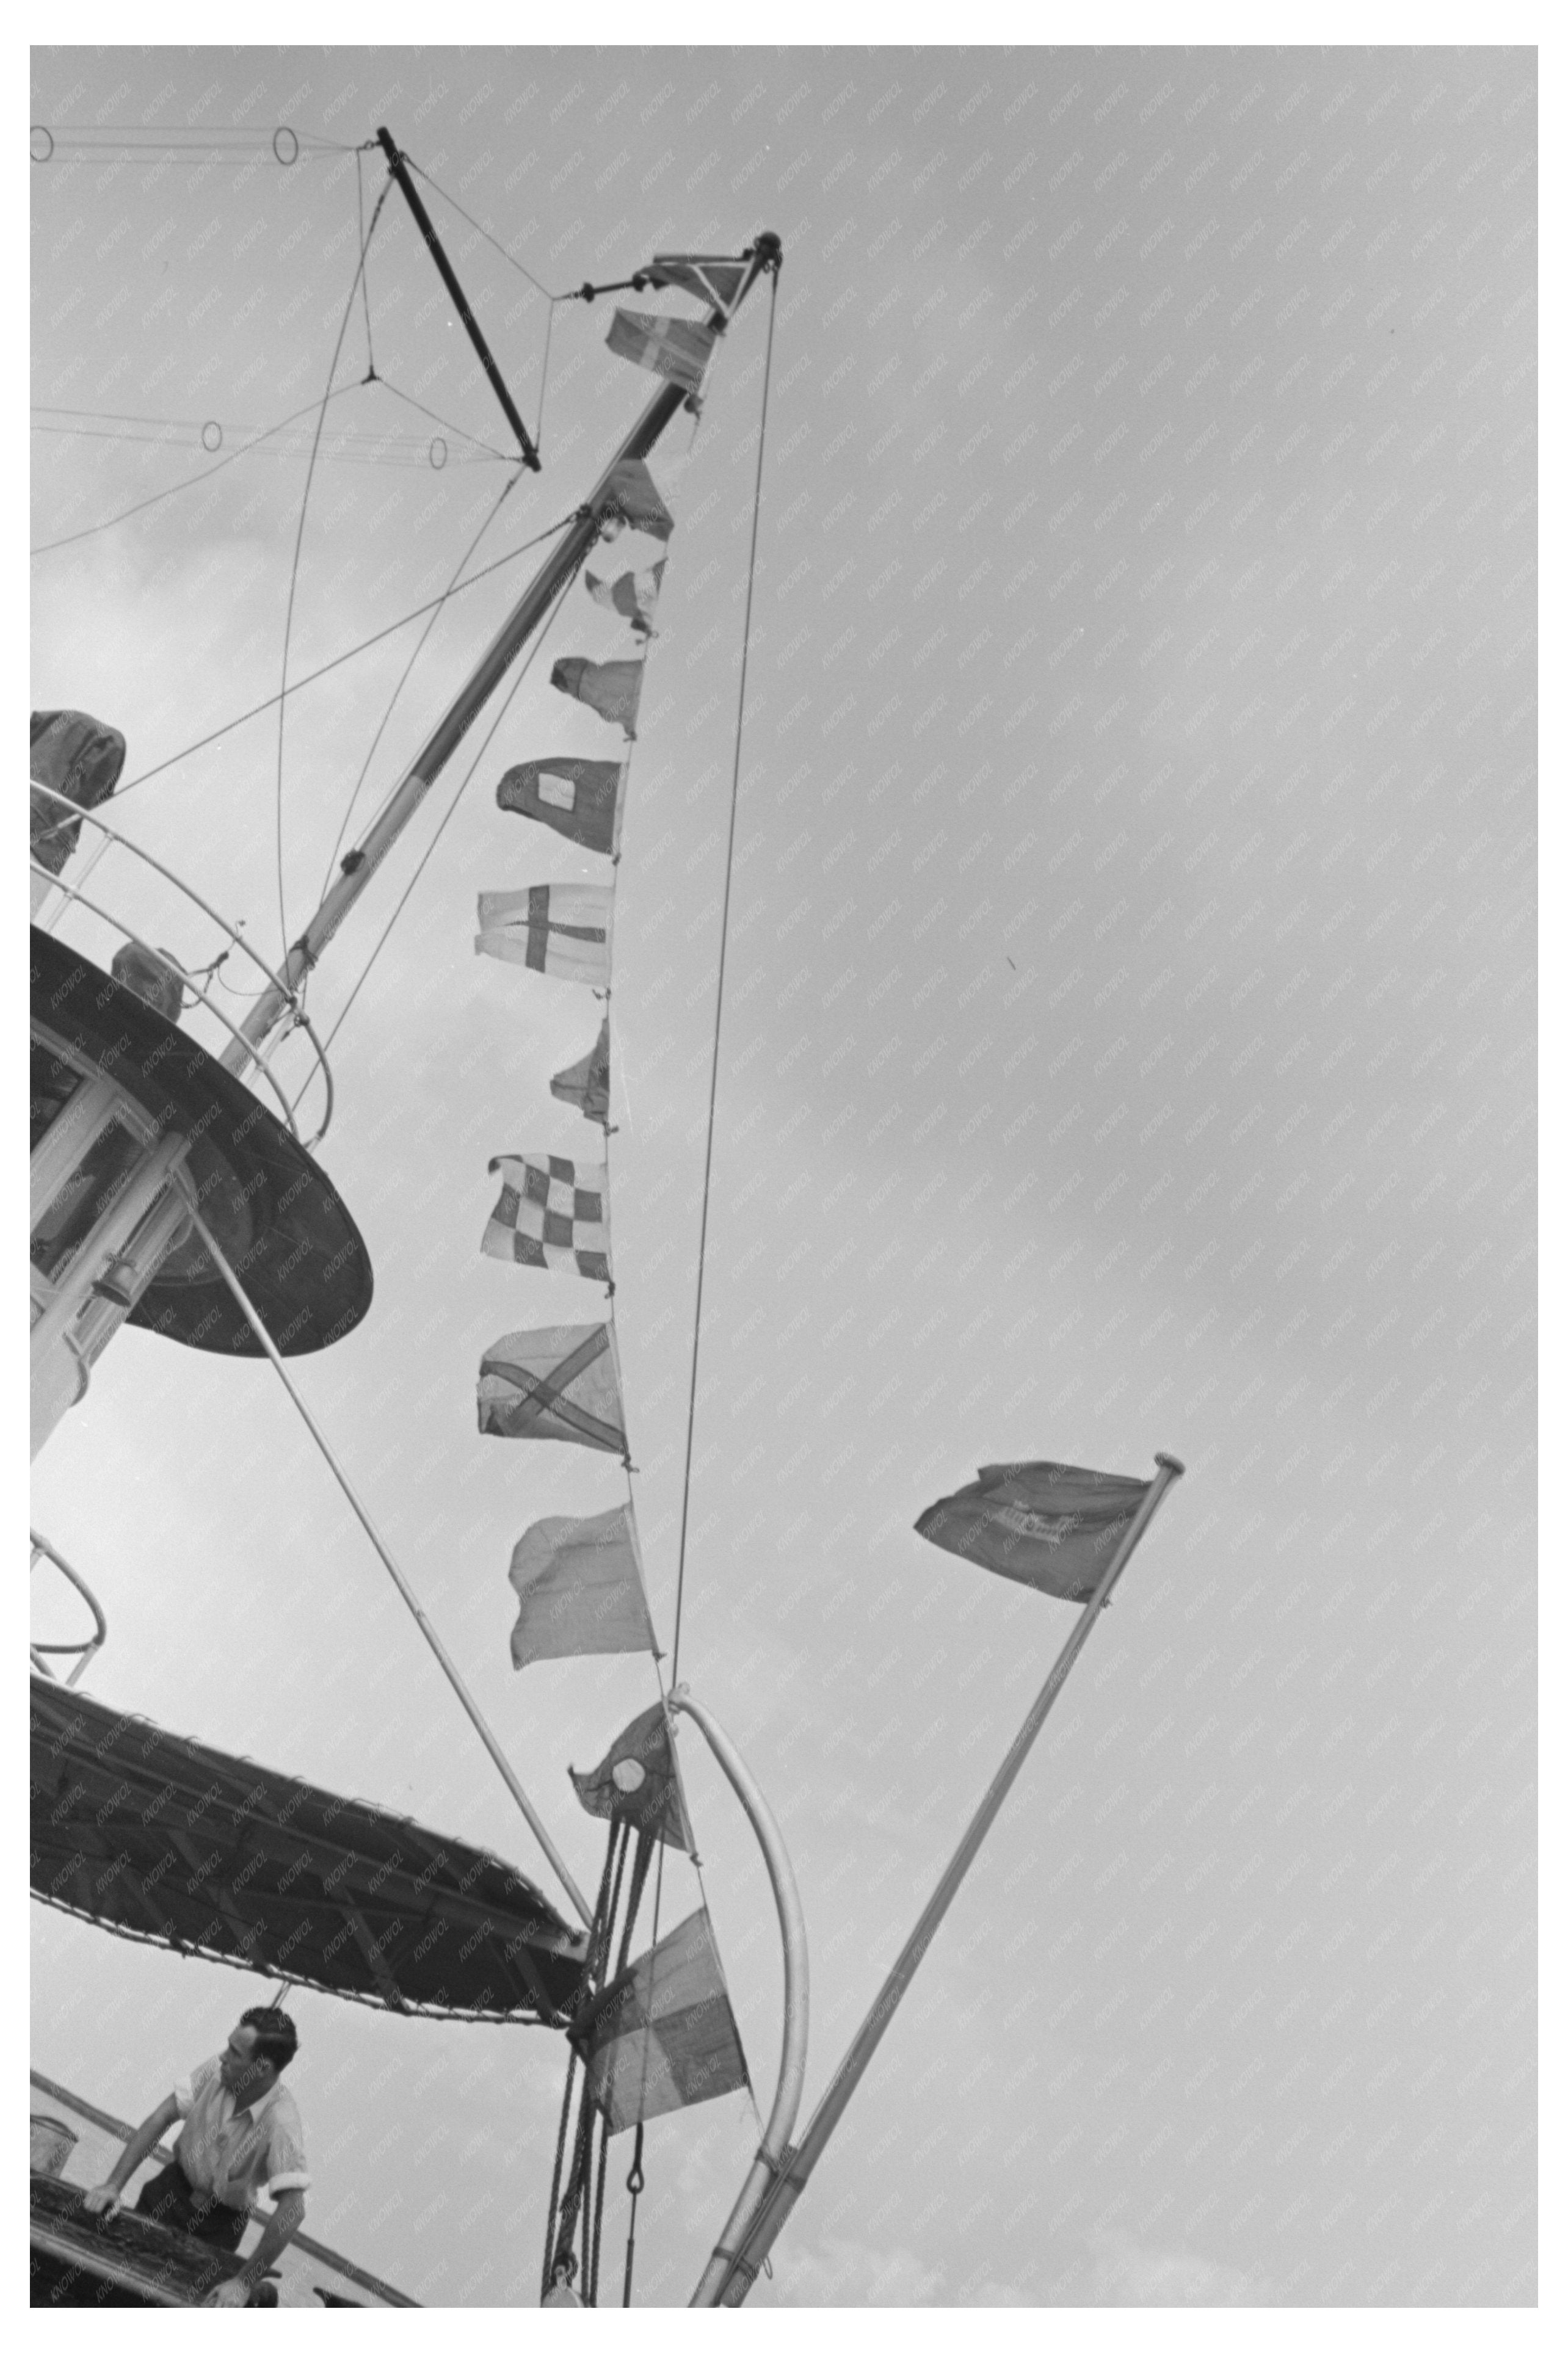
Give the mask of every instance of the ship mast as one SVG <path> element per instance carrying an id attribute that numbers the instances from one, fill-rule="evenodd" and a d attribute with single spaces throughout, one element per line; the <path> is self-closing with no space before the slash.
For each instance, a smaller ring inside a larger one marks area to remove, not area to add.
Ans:
<path id="1" fill-rule="evenodd" d="M 662 386 L 611 459 L 564 536 L 541 566 L 359 842 L 342 860 L 339 874 L 299 938 L 290 948 L 277 983 L 267 986 L 223 1059 L 225 1068 L 239 1071 L 296 1002 L 299 986 L 315 966 L 502 680 L 592 548 L 599 533 L 606 503 L 618 466 L 646 457 L 688 397 L 683 387 L 673 383 Z M 777 236 L 764 231 L 742 258 L 748 265 L 729 306 L 714 309 L 707 324 L 722 333 L 759 276 L 778 269 L 783 250 Z"/>

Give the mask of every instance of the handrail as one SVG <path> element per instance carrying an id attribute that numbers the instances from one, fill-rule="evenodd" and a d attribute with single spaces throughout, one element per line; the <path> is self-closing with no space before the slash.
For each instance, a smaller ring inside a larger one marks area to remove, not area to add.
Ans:
<path id="1" fill-rule="evenodd" d="M 31 870 L 71 902 L 82 906 L 153 956 L 209 1010 L 262 1073 L 283 1106 L 286 1124 L 298 1140 L 299 1131 L 288 1096 L 270 1070 L 270 1056 L 250 1041 L 194 976 L 140 938 L 123 920 L 90 900 L 79 886 L 30 856 Z M 29 788 L 54 802 L 73 819 L 84 819 L 104 838 L 101 847 L 116 845 L 154 870 L 207 915 L 235 948 L 241 951 L 271 987 L 281 991 L 283 985 L 273 969 L 239 931 L 196 890 L 159 859 L 52 786 L 34 782 Z M 302 1029 L 313 1047 L 326 1094 L 323 1122 L 305 1148 L 313 1148 L 328 1132 L 334 1108 L 334 1089 L 325 1049 L 296 997 L 290 997 L 293 1018 L 283 1037 Z"/>
<path id="2" fill-rule="evenodd" d="M 809 2023 L 809 1967 L 804 1916 L 789 1856 L 771 1810 L 734 1746 L 706 1709 L 681 1684 L 670 1694 L 669 1706 L 693 1716 L 752 1822 L 768 1869 L 779 1917 L 783 1952 L 784 2016 L 779 2081 L 770 2115 L 758 2150 L 690 2303 L 693 2307 L 715 2306 L 747 2228 L 765 2191 L 790 2155 L 789 2140 L 803 2094 Z"/>
<path id="3" fill-rule="evenodd" d="M 394 2307 L 420 2308 L 415 2299 L 396 2289 L 348 2258 L 301 2231 L 294 2232 L 290 2245 L 333 2268 L 355 2284 L 369 2289 Z M 133 2129 L 37 2070 L 30 2069 L 31 2086 L 111 2136 L 129 2142 Z M 149 2152 L 147 2162 L 172 2163 L 174 2152 L 161 2146 Z M 252 2201 L 247 2209 L 251 2220 L 263 2223 L 269 2219 L 260 2207 Z"/>
<path id="4" fill-rule="evenodd" d="M 74 1687 L 89 1663 L 106 1642 L 108 1630 L 106 1619 L 98 1599 L 79 1572 L 37 1530 L 29 1530 L 32 1553 L 31 1568 L 40 1556 L 48 1559 L 86 1600 L 94 1619 L 95 1633 L 84 1642 L 29 1642 L 30 1656 L 44 1673 L 58 1681 L 42 1654 L 80 1654 L 66 1680 L 68 1687 Z"/>

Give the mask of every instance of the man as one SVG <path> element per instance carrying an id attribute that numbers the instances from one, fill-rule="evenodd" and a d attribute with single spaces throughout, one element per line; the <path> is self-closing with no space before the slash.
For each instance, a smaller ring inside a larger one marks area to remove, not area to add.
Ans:
<path id="1" fill-rule="evenodd" d="M 252 2194 L 265 2187 L 277 2204 L 255 2249 L 235 2278 L 224 2281 L 204 2299 L 208 2306 L 241 2306 L 303 2221 L 305 2190 L 309 2186 L 299 2110 L 280 2078 L 298 2050 L 292 2020 L 280 2009 L 256 2008 L 246 2011 L 221 2054 L 202 2063 L 143 2120 L 105 2181 L 85 2194 L 88 2212 L 111 2214 L 121 2206 L 123 2187 L 176 2119 L 185 2122 L 171 2162 L 143 2188 L 134 2210 L 230 2252 L 239 2251 Z"/>

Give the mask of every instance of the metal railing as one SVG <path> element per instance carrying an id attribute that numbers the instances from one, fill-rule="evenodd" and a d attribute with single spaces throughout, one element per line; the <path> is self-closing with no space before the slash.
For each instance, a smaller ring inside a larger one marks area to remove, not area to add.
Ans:
<path id="1" fill-rule="evenodd" d="M 107 1621 L 99 1602 L 83 1577 L 45 1537 L 30 1528 L 30 1572 L 41 1558 L 48 1561 L 80 1595 L 92 1613 L 95 1631 L 89 1639 L 71 1642 L 29 1642 L 29 1652 L 34 1666 L 52 1680 L 59 1680 L 44 1654 L 76 1655 L 76 1663 L 65 1679 L 68 1687 L 74 1687 L 107 1639 Z"/>
<path id="2" fill-rule="evenodd" d="M 183 1012 L 187 998 L 199 1005 L 244 1054 L 278 1101 L 282 1120 L 292 1135 L 312 1150 L 326 1134 L 334 1111 L 334 1083 L 324 1048 L 291 991 L 292 1017 L 269 1048 L 253 1045 L 218 1001 L 212 981 L 229 955 L 238 951 L 268 986 L 282 990 L 279 976 L 239 931 L 163 861 L 64 794 L 34 780 L 30 792 L 59 808 L 62 825 L 79 823 L 92 828 L 97 838 L 75 879 L 53 871 L 34 854 L 29 862 L 35 878 L 60 893 L 59 902 L 39 913 L 40 928 L 54 932 L 69 910 L 79 909 L 149 957 L 180 988 Z M 83 890 L 82 885 L 111 850 L 119 849 L 164 881 L 214 926 L 226 944 L 210 965 L 192 970 L 175 961 L 170 952 L 154 947 L 145 934 Z M 289 1093 L 271 1066 L 282 1045 L 298 1032 L 307 1039 L 313 1060 L 302 1083 Z M 308 1139 L 301 1138 L 296 1109 L 318 1075 L 324 1093 L 321 1124 Z"/>

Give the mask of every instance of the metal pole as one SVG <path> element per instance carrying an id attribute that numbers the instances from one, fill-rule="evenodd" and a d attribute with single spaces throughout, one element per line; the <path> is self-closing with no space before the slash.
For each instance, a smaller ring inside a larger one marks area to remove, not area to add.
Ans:
<path id="1" fill-rule="evenodd" d="M 387 127 L 378 127 L 376 136 L 387 158 L 390 172 L 399 187 L 459 312 L 460 317 L 516 438 L 525 464 L 534 471 L 540 471 L 540 459 L 426 210 L 411 181 L 404 159 Z"/>
<path id="2" fill-rule="evenodd" d="M 1171 1484 L 1185 1469 L 1174 1456 L 1156 1454 L 1157 1473 L 1115 1554 L 1065 1643 L 953 1856 L 812 2117 L 798 2150 L 776 2176 L 761 2201 L 729 2266 L 719 2300 L 728 2305 L 740 2305 L 805 2186 L 919 1965 L 1108 1596 Z"/>
<path id="3" fill-rule="evenodd" d="M 191 1209 L 195 1228 L 228 1286 L 439 1662 L 586 1927 L 592 1925 L 592 1913 L 454 1663 L 302 1396 L 238 1277 L 198 1213 Z"/>
<path id="4" fill-rule="evenodd" d="M 691 2302 L 692 2306 L 715 2306 L 748 2221 L 785 2158 L 803 2092 L 809 2023 L 809 1968 L 804 1916 L 789 1857 L 771 1810 L 733 1745 L 705 1708 L 679 1685 L 670 1694 L 669 1706 L 690 1715 L 698 1725 L 752 1823 L 769 1874 L 779 1919 L 783 1949 L 784 2017 L 779 2073 L 772 2108 L 758 2153 Z"/>
<path id="5" fill-rule="evenodd" d="M 524 646 L 595 543 L 600 528 L 599 511 L 617 465 L 646 457 L 687 398 L 681 386 L 668 383 L 661 387 L 606 468 L 561 541 L 542 565 L 426 743 L 356 846 L 342 860 L 339 874 L 283 963 L 279 984 L 265 987 L 241 1029 L 245 1045 L 232 1044 L 222 1056 L 223 1067 L 238 1071 L 253 1059 L 246 1047 L 259 1045 L 292 1006 L 299 984 L 315 965 Z M 766 233 L 752 250 L 752 262 L 728 312 L 714 311 L 709 322 L 718 332 L 734 316 L 760 270 L 778 267 L 779 240 Z"/>

